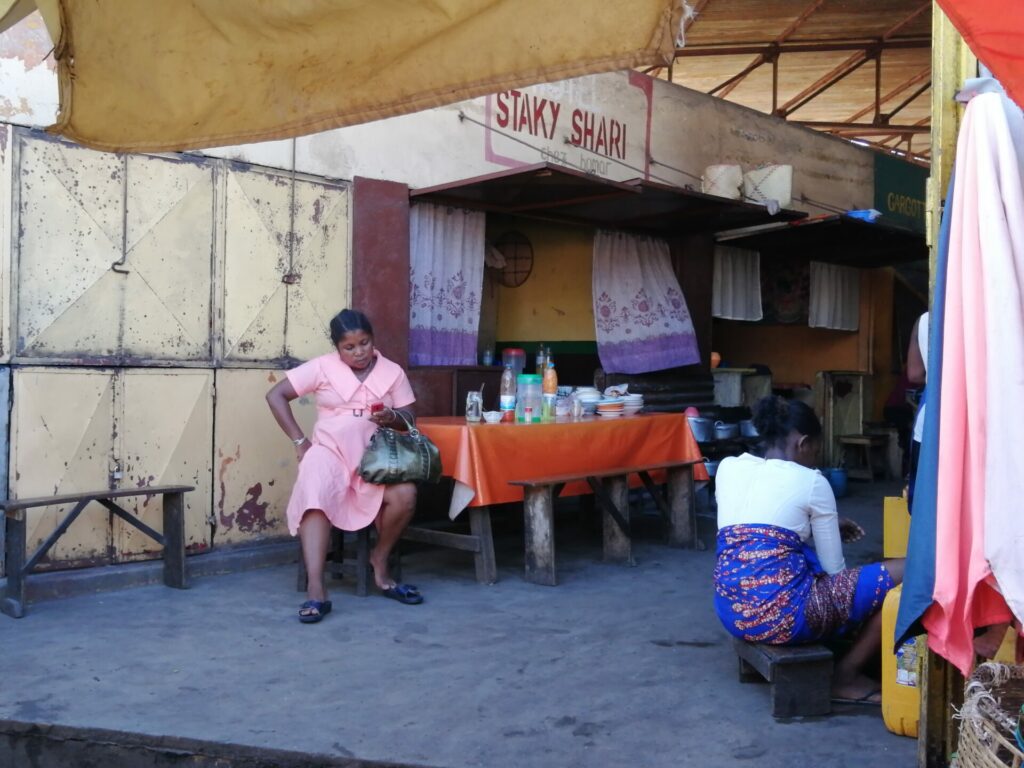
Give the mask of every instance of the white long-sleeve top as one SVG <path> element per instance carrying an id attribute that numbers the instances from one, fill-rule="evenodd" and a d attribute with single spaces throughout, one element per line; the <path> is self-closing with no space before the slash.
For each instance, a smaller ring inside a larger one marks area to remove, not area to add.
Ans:
<path id="1" fill-rule="evenodd" d="M 768 524 L 788 529 L 798 534 L 804 543 L 813 537 L 813 544 L 823 569 L 831 575 L 845 569 L 835 497 L 830 485 L 820 472 L 786 460 L 759 458 L 749 454 L 723 459 L 716 474 L 716 498 L 718 506 L 718 527 L 746 524 Z"/>

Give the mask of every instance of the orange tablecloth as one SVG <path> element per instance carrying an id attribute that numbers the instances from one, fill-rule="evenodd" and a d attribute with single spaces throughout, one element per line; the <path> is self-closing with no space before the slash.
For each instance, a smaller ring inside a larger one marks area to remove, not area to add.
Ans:
<path id="1" fill-rule="evenodd" d="M 467 506 L 482 506 L 523 500 L 522 488 L 509 485 L 509 481 L 534 477 L 599 471 L 624 466 L 639 466 L 675 461 L 699 460 L 702 454 L 683 414 L 640 414 L 635 416 L 607 419 L 593 417 L 577 422 L 518 424 L 469 424 L 461 417 L 425 417 L 417 419 L 417 425 L 440 449 L 444 475 L 455 478 L 456 489 L 449 515 L 453 518 Z M 585 481 L 565 486 L 562 496 L 591 492 Z M 694 467 L 694 479 L 707 480 L 707 474 L 702 464 Z"/>

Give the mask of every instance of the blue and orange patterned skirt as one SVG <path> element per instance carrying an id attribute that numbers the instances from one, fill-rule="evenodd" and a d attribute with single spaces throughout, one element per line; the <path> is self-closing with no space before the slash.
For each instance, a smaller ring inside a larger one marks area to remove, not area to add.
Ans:
<path id="1" fill-rule="evenodd" d="M 725 628 L 733 635 L 746 641 L 778 645 L 799 644 L 838 638 L 852 632 L 881 607 L 886 594 L 894 584 L 884 564 L 875 563 L 829 575 L 824 572 L 813 548 L 803 543 L 794 531 L 771 525 L 735 525 L 720 529 L 717 540 L 717 562 L 714 574 L 716 611 Z"/>

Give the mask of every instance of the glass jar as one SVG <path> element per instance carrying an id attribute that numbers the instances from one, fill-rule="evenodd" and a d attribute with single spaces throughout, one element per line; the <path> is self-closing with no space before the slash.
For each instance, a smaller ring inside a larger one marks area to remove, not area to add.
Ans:
<path id="1" fill-rule="evenodd" d="M 467 422 L 473 423 L 481 421 L 482 413 L 482 397 L 481 392 L 475 390 L 467 392 L 465 413 Z"/>

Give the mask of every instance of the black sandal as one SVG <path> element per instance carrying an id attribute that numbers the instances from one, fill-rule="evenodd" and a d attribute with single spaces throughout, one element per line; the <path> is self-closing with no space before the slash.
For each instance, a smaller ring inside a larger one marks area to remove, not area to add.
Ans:
<path id="1" fill-rule="evenodd" d="M 300 622 L 305 623 L 316 623 L 322 620 L 324 616 L 331 612 L 332 606 L 331 601 L 324 601 L 308 600 L 300 606 L 299 615 Z"/>

